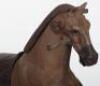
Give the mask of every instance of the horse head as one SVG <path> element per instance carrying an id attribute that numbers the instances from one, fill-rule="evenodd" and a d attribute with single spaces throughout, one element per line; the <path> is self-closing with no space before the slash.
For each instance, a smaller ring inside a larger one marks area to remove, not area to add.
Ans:
<path id="1" fill-rule="evenodd" d="M 70 42 L 79 55 L 80 57 L 80 62 L 81 62 L 83 66 L 89 66 L 97 63 L 98 55 L 94 48 L 93 48 L 90 38 L 89 32 L 90 24 L 88 20 L 86 18 L 84 14 L 88 12 L 88 9 L 86 9 L 86 4 L 88 3 L 85 3 L 80 6 L 78 7 L 75 7 L 64 14 L 59 15 L 58 18 L 55 19 L 56 23 L 59 23 L 60 29 L 59 31 L 59 27 L 58 29 L 57 27 L 55 31 L 57 32 L 57 31 L 61 32 L 62 29 L 62 34 L 63 32 L 65 36 L 67 36 L 70 41 Z M 60 23 L 59 21 L 60 19 Z M 64 17 L 61 17 L 62 16 Z"/>

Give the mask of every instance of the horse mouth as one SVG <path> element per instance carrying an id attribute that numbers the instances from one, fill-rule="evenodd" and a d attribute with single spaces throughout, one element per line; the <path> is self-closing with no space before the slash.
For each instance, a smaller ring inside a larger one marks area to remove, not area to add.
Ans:
<path id="1" fill-rule="evenodd" d="M 84 66 L 90 66 L 96 64 L 98 60 L 98 54 L 95 50 L 91 44 L 90 46 L 86 46 L 83 48 L 82 49 L 79 53 L 80 53 L 80 63 Z"/>
<path id="2" fill-rule="evenodd" d="M 80 59 L 80 63 L 84 66 L 88 66 L 95 65 L 98 61 L 98 57 L 88 58 L 88 56 L 86 60 L 86 56 L 84 59 Z M 80 58 L 82 58 L 81 56 Z"/>

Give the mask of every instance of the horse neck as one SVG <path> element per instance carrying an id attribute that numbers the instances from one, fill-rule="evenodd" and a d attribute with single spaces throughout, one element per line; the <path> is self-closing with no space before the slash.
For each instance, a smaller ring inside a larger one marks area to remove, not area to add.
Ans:
<path id="1" fill-rule="evenodd" d="M 61 68 L 65 67 L 69 67 L 69 61 L 71 50 L 71 45 L 64 44 L 62 38 L 61 40 L 61 35 L 58 35 L 53 32 L 51 27 L 48 25 L 44 32 L 42 33 L 41 37 L 40 37 L 35 45 L 29 53 L 29 57 L 31 58 L 28 58 L 32 60 L 30 61 L 39 66 L 46 67 L 47 65 L 47 69 L 49 67 L 50 69 L 50 67 L 52 68 L 57 67 L 55 68 L 59 67 L 58 68 L 62 67 Z M 50 48 L 52 49 L 49 49 Z M 67 66 L 64 66 L 65 65 Z"/>

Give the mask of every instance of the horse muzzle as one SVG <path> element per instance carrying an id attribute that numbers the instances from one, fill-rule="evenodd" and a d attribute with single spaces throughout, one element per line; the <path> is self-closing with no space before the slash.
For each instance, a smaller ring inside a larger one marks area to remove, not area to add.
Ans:
<path id="1" fill-rule="evenodd" d="M 88 46 L 83 47 L 79 53 L 80 53 L 80 63 L 84 66 L 90 66 L 96 64 L 98 60 L 98 54 L 94 49 L 92 45 L 88 45 Z"/>

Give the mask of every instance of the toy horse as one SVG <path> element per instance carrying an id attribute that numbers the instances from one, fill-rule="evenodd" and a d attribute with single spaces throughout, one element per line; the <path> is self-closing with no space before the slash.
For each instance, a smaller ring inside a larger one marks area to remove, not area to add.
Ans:
<path id="1" fill-rule="evenodd" d="M 8 72 L 3 72 L 4 75 L 9 72 L 8 77 L 3 76 L 5 79 L 0 80 L 0 81 L 4 80 L 2 84 L 2 86 L 82 86 L 82 85 L 78 79 L 77 79 L 73 73 L 70 68 L 70 60 L 71 48 L 74 47 L 74 48 L 79 55 L 80 59 L 80 63 L 84 66 L 89 66 L 97 63 L 98 57 L 98 55 L 92 45 L 91 40 L 90 42 L 89 31 L 90 24 L 89 22 L 86 18 L 84 14 L 88 12 L 88 11 L 86 8 L 86 3 L 85 3 L 78 7 L 76 7 L 71 5 L 65 4 L 59 6 L 52 11 L 46 18 L 36 31 L 32 36 L 26 45 L 23 51 L 19 54 L 4 54 L 0 55 L 1 59 L 2 58 L 1 61 L 0 66 L 3 65 L 4 65 L 11 69 L 3 69 L 7 67 L 1 67 L 2 68 L 1 71 L 5 71 L 7 70 Z M 7 61 L 8 63 L 2 63 L 3 60 L 2 59 L 6 59 L 8 57 L 14 61 L 9 62 L 11 60 L 7 59 Z M 8 82 L 8 84 L 4 85 L 4 81 Z M 8 79 L 6 78 L 9 77 L 11 77 Z"/>

